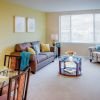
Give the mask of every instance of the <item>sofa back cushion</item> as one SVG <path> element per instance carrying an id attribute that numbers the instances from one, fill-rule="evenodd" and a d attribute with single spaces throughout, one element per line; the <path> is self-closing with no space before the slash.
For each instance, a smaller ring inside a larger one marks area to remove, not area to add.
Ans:
<path id="1" fill-rule="evenodd" d="M 33 41 L 35 42 L 31 42 L 33 50 L 34 49 L 37 55 L 38 54 L 40 53 L 40 41 Z"/>
<path id="2" fill-rule="evenodd" d="M 15 47 L 15 51 L 18 52 L 27 51 L 27 48 L 30 47 L 31 47 L 31 43 L 19 43 L 21 44 L 16 44 Z"/>

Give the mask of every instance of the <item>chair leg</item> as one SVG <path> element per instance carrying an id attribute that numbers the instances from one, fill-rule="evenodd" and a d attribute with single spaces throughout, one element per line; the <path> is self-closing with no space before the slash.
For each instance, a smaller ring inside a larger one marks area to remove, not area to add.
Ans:
<path id="1" fill-rule="evenodd" d="M 35 72 L 33 71 L 30 72 L 33 74 L 35 74 Z"/>
<path id="2" fill-rule="evenodd" d="M 90 62 L 92 62 L 92 59 L 90 59 Z"/>

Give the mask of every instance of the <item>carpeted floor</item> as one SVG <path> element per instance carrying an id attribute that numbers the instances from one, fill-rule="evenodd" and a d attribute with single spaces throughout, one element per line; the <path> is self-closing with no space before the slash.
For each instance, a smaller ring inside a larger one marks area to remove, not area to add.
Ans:
<path id="1" fill-rule="evenodd" d="M 99 64 L 95 63 L 90 63 L 88 59 L 82 59 L 82 75 L 78 77 L 73 77 L 63 76 L 58 74 L 58 60 L 57 60 L 54 62 L 43 68 L 35 74 L 34 75 L 32 74 L 30 78 L 29 88 L 28 93 L 28 99 L 26 100 L 100 100 L 100 62 Z"/>

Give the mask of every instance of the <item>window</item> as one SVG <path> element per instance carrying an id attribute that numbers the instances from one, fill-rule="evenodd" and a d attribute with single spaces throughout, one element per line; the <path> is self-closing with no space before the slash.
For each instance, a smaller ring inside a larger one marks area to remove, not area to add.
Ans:
<path id="1" fill-rule="evenodd" d="M 61 19 L 61 41 L 66 42 L 66 41 L 70 41 L 70 16 L 62 16 Z"/>
<path id="2" fill-rule="evenodd" d="M 94 14 L 96 15 L 90 14 L 82 14 L 78 15 L 69 15 L 61 16 L 60 19 L 60 41 L 63 42 L 74 42 L 89 43 L 96 42 L 100 42 L 100 14 Z"/>
<path id="3" fill-rule="evenodd" d="M 95 42 L 100 42 L 100 14 L 96 14 L 95 17 Z"/>
<path id="4" fill-rule="evenodd" d="M 72 22 L 72 41 L 75 42 L 93 42 L 93 16 L 91 15 L 73 15 L 71 20 Z"/>

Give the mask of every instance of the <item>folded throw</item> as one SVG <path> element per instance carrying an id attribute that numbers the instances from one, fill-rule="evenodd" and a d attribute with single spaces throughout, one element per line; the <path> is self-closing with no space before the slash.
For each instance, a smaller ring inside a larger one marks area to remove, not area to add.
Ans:
<path id="1" fill-rule="evenodd" d="M 23 51 L 22 53 L 21 51 L 20 57 L 21 55 L 21 59 L 20 70 L 24 70 L 29 66 L 29 62 L 31 53 L 29 52 Z"/>

